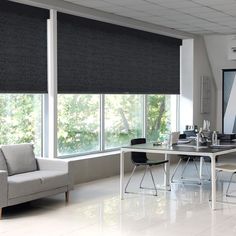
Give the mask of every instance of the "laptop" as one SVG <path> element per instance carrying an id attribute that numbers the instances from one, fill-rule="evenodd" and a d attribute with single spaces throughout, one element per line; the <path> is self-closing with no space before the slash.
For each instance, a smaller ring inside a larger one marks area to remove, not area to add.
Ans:
<path id="1" fill-rule="evenodd" d="M 171 132 L 170 137 L 171 139 L 169 143 L 171 144 L 169 145 L 177 145 L 179 138 L 180 132 Z"/>

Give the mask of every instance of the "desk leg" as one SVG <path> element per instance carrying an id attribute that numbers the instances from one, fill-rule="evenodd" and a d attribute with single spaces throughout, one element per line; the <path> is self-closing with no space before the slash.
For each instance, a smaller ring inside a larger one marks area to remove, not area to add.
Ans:
<path id="1" fill-rule="evenodd" d="M 200 181 L 202 179 L 203 165 L 203 158 L 201 155 L 200 160 L 200 166 L 199 173 Z"/>
<path id="2" fill-rule="evenodd" d="M 165 168 L 164 183 L 165 188 L 168 189 L 170 185 L 170 162 L 166 162 L 164 168 Z M 165 160 L 169 160 L 169 158 L 168 154 L 165 154 Z"/>
<path id="3" fill-rule="evenodd" d="M 124 198 L 124 182 L 123 184 L 124 180 L 124 153 L 121 149 L 120 156 L 120 199 L 123 200 Z"/>
<path id="4" fill-rule="evenodd" d="M 212 184 L 211 188 L 212 202 L 212 210 L 215 210 L 216 208 L 216 177 L 215 162 L 216 157 L 214 156 L 212 156 L 211 159 L 211 183 L 212 181 L 211 185 Z"/>

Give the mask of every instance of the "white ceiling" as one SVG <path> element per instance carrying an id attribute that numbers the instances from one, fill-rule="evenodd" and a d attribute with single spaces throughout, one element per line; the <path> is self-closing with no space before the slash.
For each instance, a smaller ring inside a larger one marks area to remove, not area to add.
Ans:
<path id="1" fill-rule="evenodd" d="M 84 6 L 98 10 L 143 21 L 146 22 L 174 29 L 196 34 L 236 34 L 236 0 L 64 0 L 64 1 Z"/>

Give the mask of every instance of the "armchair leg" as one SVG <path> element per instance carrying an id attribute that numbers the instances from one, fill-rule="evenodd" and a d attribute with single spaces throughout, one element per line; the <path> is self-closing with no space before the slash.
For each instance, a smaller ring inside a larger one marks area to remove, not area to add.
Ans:
<path id="1" fill-rule="evenodd" d="M 68 204 L 69 200 L 69 191 L 65 192 L 65 199 Z"/>
<path id="2" fill-rule="evenodd" d="M 0 208 L 0 221 L 2 218 L 2 208 Z"/>

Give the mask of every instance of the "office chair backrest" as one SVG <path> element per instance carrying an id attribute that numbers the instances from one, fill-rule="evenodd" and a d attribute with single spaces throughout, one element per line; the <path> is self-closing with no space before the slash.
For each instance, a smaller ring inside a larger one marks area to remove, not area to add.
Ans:
<path id="1" fill-rule="evenodd" d="M 185 131 L 182 133 L 186 134 L 186 137 L 196 137 L 196 131 L 194 130 L 189 130 Z"/>
<path id="2" fill-rule="evenodd" d="M 179 139 L 186 139 L 187 137 L 187 135 L 185 134 L 180 134 L 179 137 Z"/>
<path id="3" fill-rule="evenodd" d="M 147 153 L 139 152 L 131 152 L 131 159 L 133 163 L 144 163 L 148 160 L 146 154 Z M 131 145 L 139 144 L 143 144 L 146 143 L 146 139 L 144 138 L 138 138 L 136 139 L 132 139 L 131 141 Z"/>

